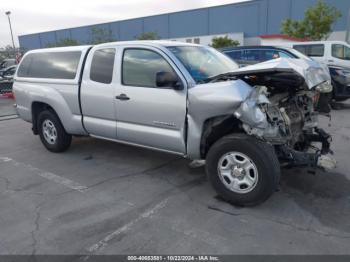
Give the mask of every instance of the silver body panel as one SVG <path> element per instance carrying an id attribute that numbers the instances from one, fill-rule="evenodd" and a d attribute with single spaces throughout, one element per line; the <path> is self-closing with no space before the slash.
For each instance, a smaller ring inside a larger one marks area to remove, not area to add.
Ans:
<path id="1" fill-rule="evenodd" d="M 261 63 L 241 68 L 235 71 L 236 75 L 244 74 L 260 72 L 269 72 L 273 71 L 288 72 L 294 72 L 298 74 L 305 79 L 305 82 L 308 88 L 311 89 L 320 84 L 327 81 L 331 81 L 331 77 L 328 69 L 319 63 L 310 59 L 296 59 L 278 58 Z"/>
<path id="2" fill-rule="evenodd" d="M 138 48 L 153 51 L 161 55 L 175 71 L 180 78 L 184 86 L 184 90 L 176 90 L 169 88 L 151 88 L 140 86 L 129 86 L 123 85 L 119 75 L 115 78 L 118 78 L 116 89 L 117 94 L 125 94 L 131 99 L 127 101 L 116 100 L 115 104 L 117 111 L 117 139 L 120 140 L 155 148 L 185 154 L 186 150 L 185 139 L 185 124 L 187 104 L 187 86 L 185 78 L 175 64 L 164 51 L 154 47 L 145 45 L 136 45 L 131 43 L 123 45 L 119 50 L 116 61 L 118 66 L 122 64 L 122 55 L 125 49 L 132 48 Z"/>
<path id="3" fill-rule="evenodd" d="M 105 84 L 93 81 L 90 78 L 90 68 L 94 52 L 100 49 L 98 46 L 91 49 L 86 61 L 83 73 L 80 96 L 84 127 L 89 134 L 107 138 L 110 139 L 116 139 L 116 126 L 117 124 L 116 119 L 115 96 L 115 91 L 116 77 L 118 73 L 116 65 L 114 65 L 113 76 L 113 81 L 109 84 Z M 108 46 L 104 48 L 109 48 L 112 46 Z"/>
<path id="4" fill-rule="evenodd" d="M 32 106 L 34 102 L 39 102 L 47 104 L 51 106 L 59 116 L 66 131 L 71 134 L 79 135 L 83 135 L 87 134 L 81 123 L 81 116 L 79 107 L 78 90 L 78 84 L 39 82 L 32 82 L 17 80 L 16 79 L 14 87 L 17 107 L 17 111 L 20 117 L 26 121 L 32 122 Z"/>
<path id="5" fill-rule="evenodd" d="M 113 141 L 125 143 L 182 155 L 192 159 L 201 159 L 200 147 L 203 125 L 207 119 L 218 116 L 233 115 L 251 95 L 254 89 L 242 80 L 237 80 L 196 85 L 194 80 L 182 64 L 165 46 L 191 45 L 177 42 L 147 41 L 108 43 L 93 47 L 87 57 L 83 73 L 79 98 L 79 76 L 82 68 L 84 57 L 90 47 L 77 47 L 50 49 L 50 52 L 54 51 L 81 50 L 83 54 L 78 69 L 77 77 L 73 80 L 63 80 L 23 78 L 15 76 L 14 90 L 19 116 L 30 123 L 32 119 L 31 107 L 34 102 L 40 102 L 48 104 L 55 110 L 67 132 L 76 135 L 88 135 Z M 174 70 L 181 80 L 184 87 L 183 90 L 137 87 L 133 86 L 124 86 L 121 81 L 121 74 L 122 56 L 124 48 L 139 48 L 153 50 L 162 56 Z M 250 71 L 260 72 L 278 69 L 292 70 L 304 77 L 309 87 L 313 86 L 325 81 L 325 76 L 319 72 L 317 66 L 306 63 L 296 65 L 289 61 L 279 60 L 238 70 L 234 68 L 238 75 Z M 116 52 L 112 84 L 102 84 L 90 80 L 90 67 L 94 51 L 103 48 L 115 48 Z M 121 101 L 114 98 L 121 94 L 126 94 L 131 100 Z M 47 52 L 47 50 L 38 50 L 30 52 Z"/>
<path id="6" fill-rule="evenodd" d="M 58 115 L 66 131 L 69 133 L 77 135 L 86 135 L 87 133 L 84 129 L 81 123 L 81 114 L 79 104 L 79 87 L 78 89 L 80 73 L 83 65 L 83 59 L 90 46 L 79 46 L 77 47 L 57 48 L 34 50 L 29 52 L 23 57 L 22 61 L 29 53 L 44 52 L 81 51 L 82 55 L 77 69 L 77 73 L 74 79 L 70 80 L 65 80 L 37 78 L 28 78 L 18 77 L 16 72 L 14 79 L 13 91 L 14 91 L 16 97 L 17 109 L 19 116 L 26 121 L 32 122 L 32 106 L 34 102 L 40 102 L 50 105 Z"/>
<path id="7" fill-rule="evenodd" d="M 230 115 L 234 114 L 235 109 L 239 107 L 242 102 L 246 100 L 250 93 L 252 92 L 253 88 L 241 80 L 230 81 L 199 85 L 194 88 L 189 89 L 188 94 L 188 127 L 189 131 L 188 133 L 187 152 L 190 157 L 194 159 L 200 159 L 200 151 L 199 151 L 203 127 L 204 122 L 208 119 L 217 116 Z"/>

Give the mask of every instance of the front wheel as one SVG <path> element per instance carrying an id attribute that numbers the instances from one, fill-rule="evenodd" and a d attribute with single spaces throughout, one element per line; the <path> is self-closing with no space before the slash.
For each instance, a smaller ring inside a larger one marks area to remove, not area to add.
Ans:
<path id="1" fill-rule="evenodd" d="M 240 206 L 253 206 L 263 202 L 276 191 L 279 182 L 280 172 L 280 166 L 273 147 L 268 144 L 243 134 L 234 134 L 225 137 L 216 142 L 210 149 L 207 155 L 206 162 L 206 170 L 210 181 L 214 188 L 221 197 L 232 204 Z"/>
<path id="2" fill-rule="evenodd" d="M 38 125 L 39 135 L 42 142 L 47 149 L 52 152 L 58 153 L 67 150 L 70 146 L 72 140 L 72 136 L 66 133 L 64 128 L 56 114 L 51 111 L 47 110 L 40 113 L 38 117 L 38 122 L 37 120 Z"/>

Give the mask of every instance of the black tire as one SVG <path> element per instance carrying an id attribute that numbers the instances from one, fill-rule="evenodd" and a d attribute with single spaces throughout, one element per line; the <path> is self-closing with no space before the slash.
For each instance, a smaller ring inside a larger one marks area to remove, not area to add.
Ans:
<path id="1" fill-rule="evenodd" d="M 322 93 L 320 96 L 316 110 L 321 113 L 330 113 L 331 111 L 332 93 Z"/>
<path id="2" fill-rule="evenodd" d="M 343 102 L 349 99 L 350 98 L 338 98 L 340 97 L 333 99 L 337 102 Z"/>
<path id="3" fill-rule="evenodd" d="M 337 85 L 336 83 L 332 81 L 333 90 L 332 95 L 335 102 L 343 102 L 347 100 L 348 99 L 350 98 L 346 97 L 338 97 L 337 94 Z M 340 108 L 337 108 L 335 105 L 335 108 L 333 108 L 333 106 L 331 107 L 336 110 Z"/>
<path id="4" fill-rule="evenodd" d="M 206 170 L 209 180 L 218 194 L 225 200 L 235 205 L 242 206 L 252 206 L 260 204 L 266 200 L 277 190 L 280 177 L 280 165 L 273 146 L 243 134 L 232 134 L 221 139 L 212 146 L 209 151 L 206 158 Z M 218 167 L 220 159 L 226 154 L 234 151 L 243 154 L 251 159 L 257 169 L 258 177 L 257 182 L 251 191 L 244 193 L 237 193 L 227 188 L 220 178 Z"/>
<path id="5" fill-rule="evenodd" d="M 44 146 L 50 151 L 56 153 L 64 152 L 65 151 L 70 147 L 72 139 L 72 136 L 66 133 L 66 132 L 58 117 L 54 112 L 47 110 L 41 112 L 38 116 L 37 124 L 40 138 Z M 43 124 L 45 120 L 49 120 L 53 125 L 56 130 L 56 139 L 54 142 L 50 143 L 45 139 L 45 137 L 43 129 Z"/>

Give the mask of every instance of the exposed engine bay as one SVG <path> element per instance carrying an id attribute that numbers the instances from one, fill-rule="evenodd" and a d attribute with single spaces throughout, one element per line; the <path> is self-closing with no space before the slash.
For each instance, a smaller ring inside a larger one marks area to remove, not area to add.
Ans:
<path id="1" fill-rule="evenodd" d="M 198 132 L 195 134 L 189 133 L 188 146 L 188 152 L 191 157 L 197 157 L 190 149 L 198 147 L 194 142 L 200 142 L 200 158 L 204 158 L 208 149 L 217 139 L 231 133 L 243 132 L 273 146 L 281 164 L 287 166 L 319 167 L 329 169 L 334 168 L 336 163 L 329 155 L 331 151 L 330 146 L 331 136 L 318 127 L 318 113 L 315 109 L 321 93 L 328 93 L 332 91 L 330 74 L 318 63 L 312 60 L 294 59 L 286 59 L 280 58 L 262 63 L 237 69 L 233 71 L 210 78 L 208 82 L 195 88 L 190 88 L 188 92 L 189 107 L 188 116 L 188 122 L 190 129 L 204 130 L 202 134 Z M 204 126 L 198 126 L 203 120 Z M 201 138 L 197 140 L 200 134 Z"/>
<path id="2" fill-rule="evenodd" d="M 304 79 L 294 74 L 286 73 L 264 73 L 262 74 L 248 75 L 240 76 L 240 79 L 255 87 L 255 90 L 250 95 L 235 112 L 235 116 L 243 122 L 242 126 L 245 132 L 273 145 L 282 164 L 289 166 L 300 166 L 321 167 L 329 169 L 335 167 L 335 161 L 330 158 L 323 156 L 331 152 L 330 148 L 331 136 L 318 127 L 318 114 L 315 110 L 319 97 L 319 92 L 314 89 L 310 90 L 306 88 Z M 314 143 L 320 143 L 321 147 L 317 148 Z"/>

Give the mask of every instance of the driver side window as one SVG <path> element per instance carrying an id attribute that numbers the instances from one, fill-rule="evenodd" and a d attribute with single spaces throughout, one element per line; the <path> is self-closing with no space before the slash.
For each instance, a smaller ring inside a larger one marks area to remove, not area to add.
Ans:
<path id="1" fill-rule="evenodd" d="M 157 73 L 162 72 L 170 72 L 176 74 L 172 68 L 166 60 L 159 54 L 151 50 L 143 49 L 126 49 L 123 56 L 122 71 L 122 84 L 126 86 L 151 87 L 149 88 L 159 88 L 156 83 L 156 77 Z"/>

